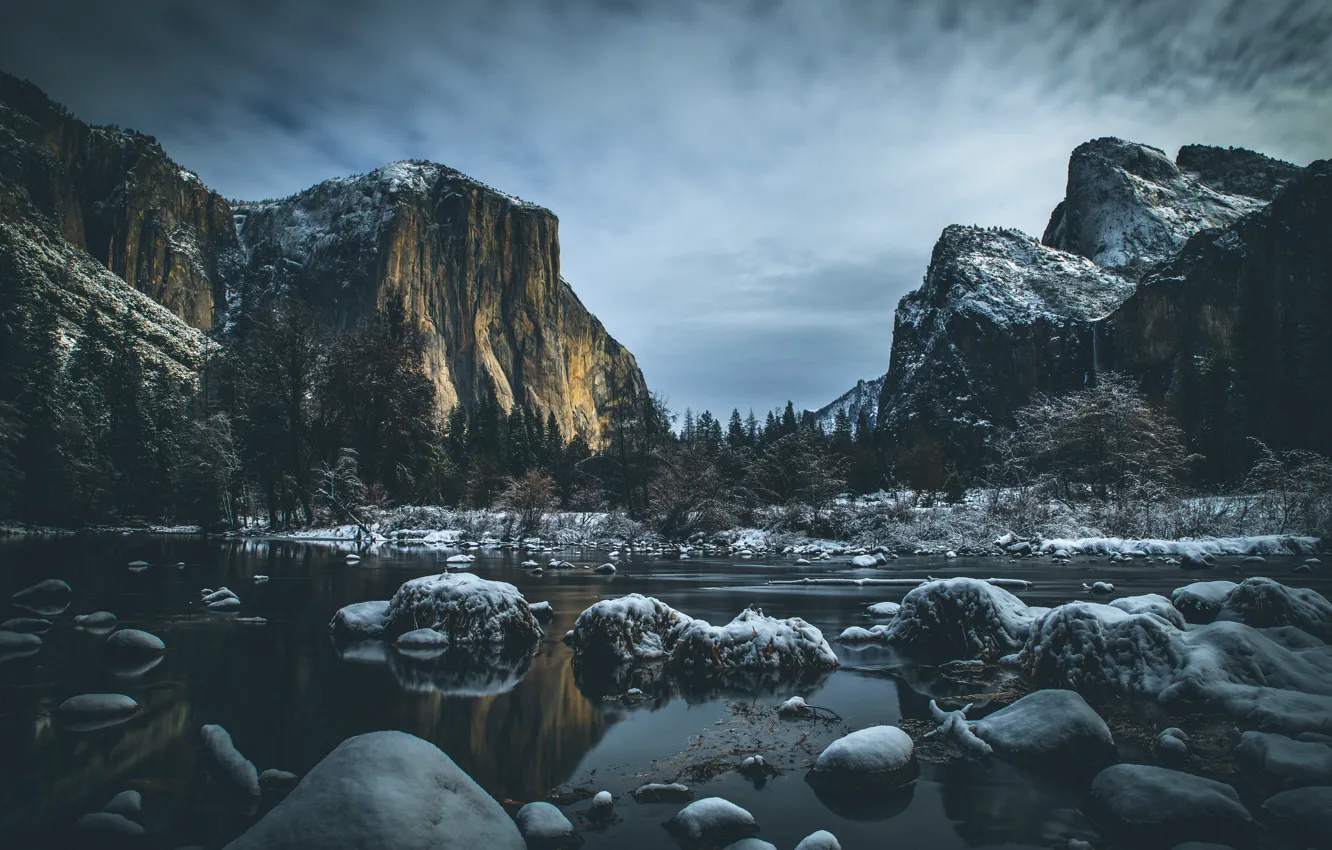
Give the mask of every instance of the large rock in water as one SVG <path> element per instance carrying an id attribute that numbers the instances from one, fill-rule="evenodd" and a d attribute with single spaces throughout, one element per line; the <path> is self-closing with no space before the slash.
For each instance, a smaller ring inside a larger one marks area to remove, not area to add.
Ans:
<path id="1" fill-rule="evenodd" d="M 1284 791 L 1272 796 L 1263 803 L 1263 807 L 1281 830 L 1301 839 L 1316 847 L 1325 846 L 1332 833 L 1332 786 L 1315 786 Z"/>
<path id="2" fill-rule="evenodd" d="M 1116 750 L 1112 734 L 1103 719 L 1075 691 L 1047 689 L 1032 692 L 1006 707 L 973 723 L 976 735 L 992 747 L 996 753 L 1017 761 L 1066 764 L 1104 762 L 1115 758 Z"/>
<path id="3" fill-rule="evenodd" d="M 228 845 L 228 850 L 361 850 L 374 847 L 378 850 L 525 850 L 526 845 L 513 821 L 496 802 L 434 745 L 402 732 L 375 732 L 348 739 L 314 767 L 285 799 L 247 831 Z"/>
<path id="4" fill-rule="evenodd" d="M 1252 818 L 1242 804 L 1237 793 L 1229 785 L 1183 772 L 1147 765 L 1121 764 L 1105 768 L 1093 779 L 1090 797 L 1092 811 L 1097 818 L 1113 829 L 1152 836 L 1154 840 L 1227 837 L 1231 839 L 1249 829 Z"/>
<path id="5" fill-rule="evenodd" d="M 393 163 L 363 175 L 331 179 L 287 199 L 237 207 L 238 232 L 248 260 L 242 276 L 254 290 L 302 292 L 316 311 L 337 327 L 349 327 L 394 299 L 426 333 L 426 368 L 437 389 L 437 402 L 445 413 L 459 403 L 469 411 L 493 389 L 502 408 L 521 407 L 552 415 L 566 439 L 580 433 L 594 446 L 601 445 L 600 418 L 617 389 L 639 398 L 647 392 L 634 358 L 608 334 L 561 276 L 557 218 L 549 210 L 504 194 L 443 165 L 418 161 Z"/>
<path id="6" fill-rule="evenodd" d="M 681 631 L 670 659 L 673 666 L 688 673 L 705 674 L 728 670 L 763 670 L 787 672 L 835 669 L 840 664 L 820 630 L 799 618 L 778 619 L 766 616 L 750 607 L 723 626 L 713 626 L 702 620 L 693 620 Z"/>
<path id="7" fill-rule="evenodd" d="M 1188 623 L 1205 624 L 1213 622 L 1216 618 L 1230 593 L 1239 586 L 1234 582 L 1222 580 L 1192 583 L 1176 589 L 1171 594 L 1172 604 L 1184 617 Z"/>
<path id="8" fill-rule="evenodd" d="M 611 666 L 638 661 L 659 661 L 669 656 L 683 630 L 693 619 L 654 598 L 635 593 L 615 599 L 600 600 L 579 615 L 565 640 L 574 650 L 576 661 L 592 665 Z"/>
<path id="9" fill-rule="evenodd" d="M 1332 641 L 1332 603 L 1316 591 L 1285 586 L 1269 578 L 1255 577 L 1245 580 L 1228 595 L 1217 614 L 1216 620 L 1241 622 L 1256 628 L 1267 628 L 1277 626 L 1294 626 L 1325 642 Z"/>
<path id="10" fill-rule="evenodd" d="M 395 637 L 420 628 L 429 628 L 441 633 L 452 647 L 504 648 L 519 652 L 529 650 L 541 639 L 543 631 L 521 593 L 512 584 L 486 580 L 466 572 L 421 577 L 404 583 L 388 603 L 385 637 Z"/>
<path id="11" fill-rule="evenodd" d="M 913 783 L 919 774 L 919 767 L 911 737 L 898 727 L 881 725 L 855 731 L 829 744 L 818 757 L 809 777 L 811 781 L 834 786 L 853 792 L 897 788 Z"/>
<path id="12" fill-rule="evenodd" d="M 895 617 L 882 629 L 883 639 L 915 654 L 948 660 L 998 657 L 1021 647 L 1031 631 L 1034 618 L 1024 603 L 1008 591 L 979 579 L 959 578 L 932 581 L 912 589 L 904 598 Z"/>

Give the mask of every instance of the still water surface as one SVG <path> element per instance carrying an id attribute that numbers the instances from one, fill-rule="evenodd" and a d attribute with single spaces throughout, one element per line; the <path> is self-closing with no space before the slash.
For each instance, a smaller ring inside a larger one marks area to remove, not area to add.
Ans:
<path id="1" fill-rule="evenodd" d="M 750 603 L 777 617 L 802 616 L 833 638 L 848 625 L 868 625 L 863 609 L 872 602 L 902 599 L 905 587 L 767 586 L 767 580 L 817 574 L 878 577 L 1011 576 L 1036 582 L 1020 596 L 1031 605 L 1053 605 L 1083 596 L 1082 582 L 1111 579 L 1120 595 L 1163 592 L 1197 578 L 1168 566 L 1097 564 L 1067 567 L 992 559 L 902 559 L 889 570 L 852 570 L 844 560 L 802 567 L 778 560 L 620 560 L 620 573 L 610 578 L 581 571 L 528 575 L 515 554 L 481 551 L 471 572 L 515 584 L 530 601 L 550 600 L 556 612 L 539 652 L 517 682 L 485 681 L 340 655 L 328 636 L 327 623 L 339 606 L 390 596 L 404 580 L 441 571 L 451 550 L 385 549 L 348 565 L 344 551 L 321 544 L 138 534 L 0 540 L 0 620 L 24 613 L 8 606 L 9 595 L 44 578 L 63 578 L 74 588 L 74 599 L 33 656 L 0 663 L 0 830 L 5 846 L 67 847 L 69 824 L 128 787 L 142 791 L 151 847 L 223 846 L 266 810 L 242 811 L 204 780 L 197 746 L 200 725 L 220 723 L 259 770 L 277 768 L 304 774 L 345 738 L 372 730 L 399 729 L 435 743 L 500 801 L 531 802 L 556 789 L 610 790 L 618 799 L 611 826 L 585 830 L 586 847 L 675 848 L 662 826 L 679 804 L 638 804 L 626 793 L 644 782 L 682 778 L 702 796 L 721 795 L 752 811 L 763 830 L 759 836 L 785 849 L 816 829 L 829 829 L 846 848 L 1017 846 L 1052 847 L 1077 837 L 1103 843 L 1094 826 L 1080 813 L 1088 778 L 1046 775 L 996 761 L 925 763 L 914 790 L 870 809 L 819 797 L 803 776 L 815 753 L 838 733 L 834 724 L 782 724 L 770 710 L 794 692 L 831 709 L 853 727 L 929 716 L 926 672 L 906 669 L 883 648 L 854 649 L 833 644 L 845 667 L 817 680 L 791 684 L 682 689 L 669 682 L 643 683 L 651 698 L 630 704 L 606 694 L 623 690 L 577 680 L 562 636 L 582 610 L 600 599 L 641 591 L 713 624 L 726 622 Z M 161 664 L 135 678 L 121 678 L 100 665 L 99 637 L 71 628 L 73 615 L 98 610 L 114 611 L 123 627 L 142 628 L 162 637 L 169 647 Z M 126 693 L 143 707 L 128 723 L 92 732 L 64 732 L 48 714 L 69 696 L 92 692 Z M 701 781 L 751 750 L 766 752 L 785 772 L 757 782 L 729 770 Z M 226 585 L 244 601 L 236 617 L 203 614 L 197 604 L 199 589 Z M 1263 565 L 1265 574 L 1328 593 L 1323 579 L 1287 575 L 1293 561 Z M 561 552 L 576 564 L 600 564 L 604 552 Z M 579 825 L 585 801 L 564 808 Z M 137 573 L 126 566 L 135 559 L 155 565 Z"/>

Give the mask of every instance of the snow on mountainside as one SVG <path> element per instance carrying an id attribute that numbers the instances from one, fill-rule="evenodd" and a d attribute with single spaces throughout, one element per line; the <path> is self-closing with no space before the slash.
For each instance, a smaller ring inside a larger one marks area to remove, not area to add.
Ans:
<path id="1" fill-rule="evenodd" d="M 1084 385 L 1092 369 L 1091 323 L 1119 306 L 1133 291 L 1132 282 L 1081 257 L 1048 247 L 1017 230 L 953 225 L 945 229 L 936 245 L 922 287 L 902 298 L 896 311 L 892 353 L 880 401 L 879 421 L 900 445 L 941 440 L 950 456 L 965 462 L 978 459 L 995 423 L 1004 423 L 1032 392 L 1061 392 Z"/>
<path id="2" fill-rule="evenodd" d="M 1066 197 L 1054 210 L 1042 240 L 1047 245 L 1084 256 L 1107 268 L 1128 269 L 1169 259 L 1199 230 L 1226 225 L 1262 207 L 1282 181 L 1289 178 L 1293 166 L 1247 151 L 1191 146 L 1181 150 L 1182 161 L 1191 168 L 1184 170 L 1157 148 L 1114 138 L 1101 138 L 1079 145 L 1070 157 Z"/>
<path id="3" fill-rule="evenodd" d="M 886 375 L 874 379 L 857 381 L 856 385 L 827 405 L 817 410 L 804 410 L 801 415 L 802 424 L 816 426 L 829 433 L 833 430 L 838 412 L 844 413 L 854 429 L 863 411 L 870 428 L 874 427 L 877 421 L 879 399 Z"/>

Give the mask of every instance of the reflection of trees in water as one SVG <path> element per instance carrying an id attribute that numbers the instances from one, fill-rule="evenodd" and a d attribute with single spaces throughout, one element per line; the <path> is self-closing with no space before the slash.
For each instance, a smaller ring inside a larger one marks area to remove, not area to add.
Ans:
<path id="1" fill-rule="evenodd" d="M 59 728 L 48 716 L 37 719 L 32 726 L 32 737 L 25 742 L 4 741 L 5 763 L 14 768 L 0 785 L 0 835 L 21 839 L 21 829 L 41 828 L 63 836 L 65 827 L 87 811 L 101 807 L 107 800 L 88 797 L 109 784 L 134 778 L 143 762 L 159 758 L 175 747 L 181 736 L 189 733 L 190 707 L 183 690 L 158 688 L 136 695 L 141 708 L 137 715 L 124 723 L 91 732 L 70 732 Z M 26 766 L 20 775 L 17 765 Z"/>
<path id="2" fill-rule="evenodd" d="M 981 761 L 958 761 L 945 764 L 923 765 L 925 775 L 941 784 L 945 813 L 962 839 L 971 845 L 1013 843 L 1047 846 L 1062 845 L 1070 836 L 1096 841 L 1095 833 L 1079 809 L 1089 787 L 1092 771 L 1066 772 L 1028 769 L 992 758 Z"/>
<path id="3" fill-rule="evenodd" d="M 436 691 L 447 696 L 482 696 L 502 694 L 511 690 L 520 682 L 530 665 L 532 658 L 530 654 L 483 650 L 451 651 L 435 654 L 392 651 L 388 652 L 388 662 L 400 686 L 407 691 L 425 692 Z"/>
<path id="4" fill-rule="evenodd" d="M 610 697 L 625 697 L 630 688 L 637 688 L 643 692 L 641 699 L 625 698 L 623 704 L 630 707 L 646 706 L 659 707 L 675 698 L 682 698 L 692 704 L 708 702 L 724 698 L 750 698 L 812 691 L 820 687 L 831 675 L 831 670 L 808 670 L 795 672 L 772 670 L 741 669 L 719 670 L 703 675 L 682 673 L 664 664 L 628 664 L 611 667 L 575 663 L 573 663 L 576 684 L 587 699 L 595 703 Z"/>

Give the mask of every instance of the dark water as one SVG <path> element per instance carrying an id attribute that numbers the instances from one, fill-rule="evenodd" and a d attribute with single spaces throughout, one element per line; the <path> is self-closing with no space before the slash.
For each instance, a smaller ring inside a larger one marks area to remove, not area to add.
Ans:
<path id="1" fill-rule="evenodd" d="M 196 747 L 201 724 L 221 723 L 256 767 L 306 772 L 346 737 L 374 730 L 399 729 L 436 743 L 500 801 L 530 802 L 557 788 L 609 789 L 618 799 L 613 826 L 584 832 L 588 847 L 675 847 L 661 825 L 679 804 L 636 804 L 626 793 L 644 782 L 682 778 L 702 796 L 722 795 L 753 812 L 765 839 L 786 848 L 816 829 L 829 829 L 846 848 L 907 847 L 1056 846 L 1075 836 L 1105 847 L 1104 839 L 1080 812 L 1089 777 L 1049 776 L 996 761 L 925 763 L 915 789 L 871 808 L 819 797 L 803 776 L 819 749 L 839 733 L 835 724 L 782 724 L 770 710 L 794 692 L 831 709 L 853 727 L 927 717 L 930 671 L 905 669 L 884 649 L 835 647 L 845 667 L 818 680 L 795 683 L 738 683 L 683 689 L 667 681 L 644 686 L 653 698 L 632 704 L 602 695 L 625 689 L 575 680 L 569 651 L 559 640 L 579 612 L 599 599 L 640 591 L 712 623 L 724 623 L 751 602 L 773 616 L 803 616 L 832 638 L 848 625 L 868 625 L 862 611 L 871 602 L 902 599 L 906 588 L 765 585 L 769 579 L 812 574 L 898 576 L 1004 575 L 1036 582 L 1021 598 L 1044 606 L 1082 597 L 1081 582 L 1110 579 L 1120 595 L 1161 592 L 1200 577 L 1161 565 L 1054 567 L 1038 561 L 902 559 L 890 570 L 850 570 L 844 561 L 797 568 L 788 561 L 626 560 L 614 578 L 577 571 L 528 576 L 511 554 L 480 553 L 472 572 L 513 583 L 532 601 L 549 600 L 557 613 L 539 653 L 515 685 L 341 657 L 327 635 L 327 623 L 339 606 L 389 596 L 408 578 L 441 571 L 449 550 L 389 549 L 348 565 L 342 551 L 320 544 L 137 534 L 0 541 L 0 600 L 42 578 L 65 578 L 76 593 L 36 655 L 0 663 L 0 834 L 3 846 L 64 847 L 73 821 L 129 787 L 141 791 L 151 846 L 223 845 L 264 812 L 240 812 L 204 780 Z M 122 627 L 142 628 L 162 637 L 169 648 L 161 664 L 136 678 L 120 678 L 102 667 L 98 637 L 72 628 L 73 615 L 99 610 L 116 612 Z M 126 693 L 139 701 L 143 710 L 127 724 L 76 734 L 57 727 L 48 715 L 64 698 L 88 692 Z M 224 585 L 243 598 L 239 619 L 200 613 L 198 589 Z M 737 763 L 749 749 L 761 751 L 785 771 L 759 783 L 716 768 Z M 1264 573 L 1285 580 L 1294 560 L 1264 564 Z M 561 553 L 577 563 L 602 563 L 602 552 Z M 1290 583 L 1328 590 L 1315 576 L 1292 576 Z M 140 573 L 126 567 L 140 558 L 155 565 Z M 1232 578 L 1227 565 L 1204 578 Z M 574 819 L 586 802 L 564 808 Z M 268 584 L 254 585 L 255 574 L 272 576 Z M 7 606 L 0 620 L 24 613 Z"/>

